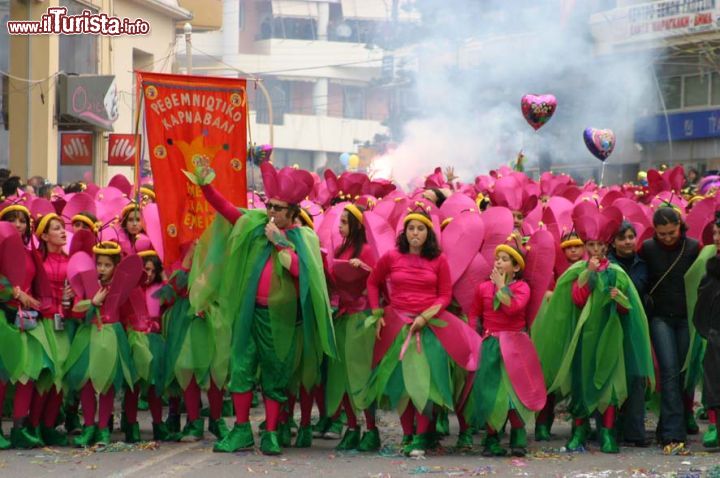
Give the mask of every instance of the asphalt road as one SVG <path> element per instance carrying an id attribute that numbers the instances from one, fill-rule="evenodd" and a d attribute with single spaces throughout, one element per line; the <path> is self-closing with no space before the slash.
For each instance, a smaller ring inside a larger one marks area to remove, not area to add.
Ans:
<path id="1" fill-rule="evenodd" d="M 591 444 L 585 453 L 566 453 L 561 450 L 571 430 L 568 422 L 557 422 L 553 431 L 556 435 L 552 442 L 540 444 L 530 441 L 530 454 L 524 458 L 485 458 L 480 455 L 480 436 L 475 437 L 476 446 L 471 452 L 455 453 L 452 448 L 456 437 L 447 437 L 442 444 L 447 448 L 430 454 L 425 459 L 409 459 L 396 454 L 401 432 L 395 416 L 385 412 L 378 418 L 385 448 L 378 454 L 339 453 L 334 451 L 336 440 L 316 440 L 312 449 L 287 449 L 280 457 L 265 457 L 257 451 L 228 454 L 213 453 L 211 435 L 206 433 L 207 440 L 194 443 L 125 445 L 118 442 L 105 451 L 64 448 L 49 448 L 25 451 L 12 450 L 0 452 L 0 477 L 26 478 L 43 476 L 64 477 L 211 477 L 215 478 L 267 476 L 290 477 L 332 477 L 384 478 L 432 475 L 428 477 L 496 476 L 603 477 L 627 476 L 642 477 L 705 477 L 720 478 L 720 453 L 709 452 L 702 448 L 700 435 L 691 438 L 690 446 L 691 454 L 686 456 L 664 456 L 661 449 L 655 446 L 643 449 L 623 448 L 618 456 L 602 454 L 596 445 Z M 141 413 L 142 437 L 151 438 L 151 426 L 147 413 Z M 260 411 L 253 412 L 253 426 L 256 431 L 261 418 Z M 654 428 L 653 420 L 648 420 L 648 431 Z M 122 435 L 116 432 L 112 438 L 119 440 Z M 451 416 L 451 429 L 455 430 L 454 420 Z M 701 422 L 701 432 L 708 425 Z"/>

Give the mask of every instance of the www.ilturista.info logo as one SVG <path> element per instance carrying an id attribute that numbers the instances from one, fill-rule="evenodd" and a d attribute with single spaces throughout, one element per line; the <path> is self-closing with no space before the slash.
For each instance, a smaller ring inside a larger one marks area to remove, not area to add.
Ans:
<path id="1" fill-rule="evenodd" d="M 68 35 L 81 34 L 92 34 L 116 36 L 121 35 L 143 35 L 150 33 L 150 24 L 144 20 L 113 17 L 103 13 L 97 13 L 87 9 L 83 10 L 81 14 L 75 15 L 68 15 L 66 7 L 50 7 L 39 21 L 7 21 L 7 27 L 9 35 L 31 35 L 64 34 Z"/>

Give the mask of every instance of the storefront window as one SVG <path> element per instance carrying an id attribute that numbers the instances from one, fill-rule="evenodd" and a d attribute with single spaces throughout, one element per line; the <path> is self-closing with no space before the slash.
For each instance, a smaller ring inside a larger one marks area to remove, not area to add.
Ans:
<path id="1" fill-rule="evenodd" d="M 685 77 L 684 90 L 684 107 L 690 107 L 707 106 L 709 103 L 709 79 L 707 75 L 696 75 Z"/>
<path id="2" fill-rule="evenodd" d="M 660 87 L 664 100 L 666 109 L 668 110 L 681 108 L 682 104 L 682 77 L 676 77 L 662 78 L 660 81 Z"/>

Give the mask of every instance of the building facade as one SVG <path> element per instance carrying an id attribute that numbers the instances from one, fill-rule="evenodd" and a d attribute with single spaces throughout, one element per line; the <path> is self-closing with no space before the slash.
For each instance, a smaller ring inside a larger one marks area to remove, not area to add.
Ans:
<path id="1" fill-rule="evenodd" d="M 258 144 L 270 143 L 274 145 L 273 160 L 277 166 L 295 165 L 311 170 L 321 170 L 327 167 L 342 169 L 339 158 L 344 153 L 357 153 L 387 134 L 392 114 L 393 95 L 392 76 L 394 57 L 387 40 L 404 24 L 418 21 L 418 16 L 409 11 L 404 0 L 304 0 L 223 0 L 223 31 L 192 35 L 192 74 L 242 77 L 259 80 L 262 84 L 255 87 L 250 83 L 250 100 L 249 141 Z M 186 48 L 179 44 L 178 64 L 182 72 L 187 70 L 188 57 Z"/>
<path id="2" fill-rule="evenodd" d="M 652 53 L 655 59 L 649 67 L 654 70 L 657 101 L 648 106 L 647 114 L 636 119 L 634 135 L 636 159 L 641 169 L 678 164 L 696 168 L 701 172 L 720 169 L 720 56 L 720 3 L 716 0 L 693 0 L 629 1 L 616 1 L 608 9 L 592 16 L 591 23 L 599 55 L 618 54 Z"/>
<path id="3" fill-rule="evenodd" d="M 192 19 L 192 12 L 181 7 L 176 0 L 51 0 L 40 2 L 33 0 L 0 0 L 0 71 L 2 75 L 2 120 L 0 126 L 0 167 L 9 167 L 13 173 L 22 177 L 42 176 L 52 182 L 66 183 L 79 180 L 89 171 L 98 183 L 104 183 L 112 174 L 123 173 L 132 177 L 132 167 L 109 167 L 107 163 L 109 133 L 133 133 L 135 128 L 134 81 L 133 70 L 172 72 L 178 26 Z M 53 7 L 66 7 L 68 15 L 81 15 L 84 10 L 109 16 L 147 22 L 150 32 L 139 35 L 8 35 L 7 21 L 38 21 Z"/>

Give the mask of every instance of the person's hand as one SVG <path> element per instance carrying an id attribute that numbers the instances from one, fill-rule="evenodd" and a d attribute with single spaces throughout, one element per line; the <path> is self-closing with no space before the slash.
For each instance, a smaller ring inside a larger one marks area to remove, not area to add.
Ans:
<path id="1" fill-rule="evenodd" d="M 23 291 L 17 287 L 16 291 L 15 298 L 21 303 L 23 307 L 31 309 L 40 309 L 40 303 L 39 301 Z"/>
<path id="2" fill-rule="evenodd" d="M 502 288 L 506 285 L 505 279 L 506 279 L 505 273 L 500 271 L 494 268 L 490 275 L 490 279 L 498 290 Z"/>
<path id="3" fill-rule="evenodd" d="M 594 257 L 588 260 L 588 270 L 592 272 L 596 272 L 599 268 L 600 266 L 600 262 L 598 258 Z"/>
<path id="4" fill-rule="evenodd" d="M 549 302 L 551 300 L 553 293 L 553 291 L 546 291 L 544 295 L 544 300 Z"/>
<path id="5" fill-rule="evenodd" d="M 275 223 L 271 221 L 266 224 L 265 229 L 265 234 L 267 238 L 271 243 L 276 244 L 278 240 L 282 235 L 280 230 Z"/>
<path id="6" fill-rule="evenodd" d="M 384 320 L 385 319 L 381 317 L 376 323 L 376 340 L 380 340 L 381 336 L 380 338 L 382 328 L 386 325 Z"/>
<path id="7" fill-rule="evenodd" d="M 98 307 L 102 306 L 109 292 L 108 288 L 102 287 L 104 288 L 99 289 L 94 296 L 91 302 L 94 306 Z"/>
<path id="8" fill-rule="evenodd" d="M 75 295 L 75 294 L 70 285 L 69 284 L 64 287 L 63 294 L 63 298 L 70 300 L 74 299 Z"/>
<path id="9" fill-rule="evenodd" d="M 615 299 L 618 295 L 619 294 L 619 290 L 616 288 L 611 288 L 610 291 L 610 295 L 611 299 Z"/>
<path id="10" fill-rule="evenodd" d="M 419 332 L 427 325 L 427 321 L 422 315 L 418 315 L 414 320 L 410 328 L 409 333 L 410 334 L 417 333 L 415 332 Z"/>
<path id="11" fill-rule="evenodd" d="M 452 166 L 448 166 L 445 170 L 446 182 L 451 183 L 456 179 L 459 177 L 454 174 L 454 167 Z"/>

